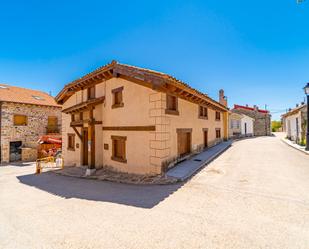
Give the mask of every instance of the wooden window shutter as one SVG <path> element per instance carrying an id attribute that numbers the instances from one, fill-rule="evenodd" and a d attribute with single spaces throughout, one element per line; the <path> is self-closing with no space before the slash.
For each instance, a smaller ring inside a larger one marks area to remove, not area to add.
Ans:
<path id="1" fill-rule="evenodd" d="M 27 116 L 23 115 L 14 115 L 13 119 L 14 119 L 13 121 L 15 126 L 20 126 L 27 125 Z"/>

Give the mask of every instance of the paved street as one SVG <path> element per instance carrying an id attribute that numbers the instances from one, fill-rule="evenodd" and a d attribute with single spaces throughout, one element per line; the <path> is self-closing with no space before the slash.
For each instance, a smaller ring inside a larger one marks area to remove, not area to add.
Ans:
<path id="1" fill-rule="evenodd" d="M 34 166 L 4 166 L 0 168 L 0 248 L 159 248 L 273 248 L 309 248 L 309 156 L 297 151 L 283 143 L 278 137 L 261 137 L 235 142 L 232 147 L 187 182 L 183 184 L 164 186 L 136 186 L 58 176 L 51 173 L 34 175 Z"/>

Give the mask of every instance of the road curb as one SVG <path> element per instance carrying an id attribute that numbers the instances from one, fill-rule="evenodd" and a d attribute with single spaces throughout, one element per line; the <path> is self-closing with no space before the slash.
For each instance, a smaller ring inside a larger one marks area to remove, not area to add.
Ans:
<path id="1" fill-rule="evenodd" d="M 309 152 L 304 151 L 297 148 L 291 144 L 287 142 L 284 138 L 281 138 L 281 140 L 282 142 L 290 147 L 291 147 L 300 152 L 301 152 L 306 155 L 309 156 Z"/>
<path id="2" fill-rule="evenodd" d="M 188 180 L 194 176 L 199 172 L 206 167 L 207 167 L 207 165 L 213 161 L 226 151 L 232 146 L 233 142 L 226 147 L 212 156 L 207 160 L 202 163 L 198 168 L 194 170 L 187 176 L 180 178 L 174 178 L 177 179 L 177 182 L 184 182 Z"/>

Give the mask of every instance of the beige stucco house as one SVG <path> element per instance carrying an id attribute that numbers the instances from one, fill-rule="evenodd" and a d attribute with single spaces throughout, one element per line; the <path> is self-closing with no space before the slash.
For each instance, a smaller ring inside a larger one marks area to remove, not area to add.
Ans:
<path id="1" fill-rule="evenodd" d="M 5 84 L 0 84 L 0 140 L 1 144 L 0 149 L 0 162 L 5 163 L 17 161 L 34 161 L 37 157 L 37 142 L 40 136 L 48 134 L 59 134 L 61 127 L 61 106 L 57 104 L 53 97 L 44 92 L 35 90 L 18 87 Z"/>
<path id="2" fill-rule="evenodd" d="M 138 174 L 160 174 L 180 159 L 220 142 L 228 137 L 228 110 L 223 91 L 220 92 L 221 103 L 214 100 L 173 77 L 166 74 L 150 70 L 122 64 L 115 61 L 100 68 L 65 86 L 56 98 L 57 103 L 63 105 L 62 116 L 63 154 L 65 165 L 70 166 L 88 165 L 88 173 L 92 173 L 96 168 L 107 167 L 116 171 Z"/>

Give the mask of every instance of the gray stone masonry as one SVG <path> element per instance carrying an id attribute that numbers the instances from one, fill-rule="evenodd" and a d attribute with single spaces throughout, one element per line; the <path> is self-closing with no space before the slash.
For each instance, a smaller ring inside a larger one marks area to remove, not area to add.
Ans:
<path id="1" fill-rule="evenodd" d="M 233 109 L 233 112 L 246 115 L 254 119 L 254 135 L 257 136 L 267 136 L 271 135 L 271 116 L 270 114 L 262 113 L 257 110 L 236 109 L 235 109 Z"/>
<path id="2" fill-rule="evenodd" d="M 22 141 L 22 146 L 29 148 L 37 148 L 37 142 L 39 137 L 46 134 L 46 129 L 48 122 L 48 116 L 57 116 L 58 120 L 59 129 L 61 130 L 61 107 L 43 106 L 15 103 L 2 102 L 0 127 L 1 133 L 1 162 L 5 163 L 9 162 L 10 146 L 10 142 L 18 141 Z M 14 114 L 27 115 L 27 125 L 23 126 L 14 126 Z"/>

